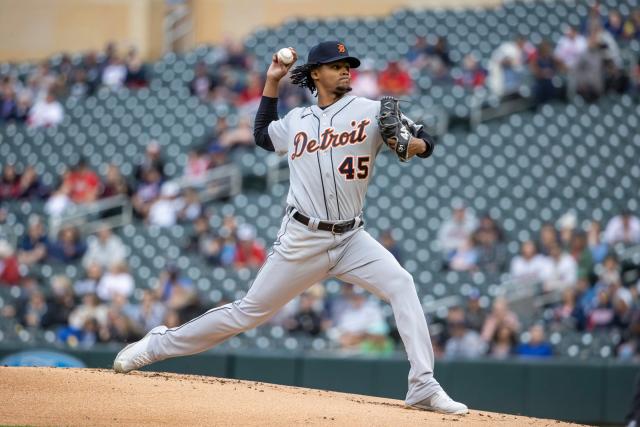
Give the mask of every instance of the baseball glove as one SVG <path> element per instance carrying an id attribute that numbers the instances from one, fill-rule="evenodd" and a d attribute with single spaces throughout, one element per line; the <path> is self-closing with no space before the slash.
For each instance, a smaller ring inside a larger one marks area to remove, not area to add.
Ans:
<path id="1" fill-rule="evenodd" d="M 399 107 L 399 101 L 395 98 L 386 96 L 381 98 L 380 103 L 381 103 L 379 115 L 376 118 L 381 135 L 384 141 L 396 154 L 400 160 L 404 162 L 408 161 L 409 144 L 411 139 L 411 133 L 407 127 Z"/>

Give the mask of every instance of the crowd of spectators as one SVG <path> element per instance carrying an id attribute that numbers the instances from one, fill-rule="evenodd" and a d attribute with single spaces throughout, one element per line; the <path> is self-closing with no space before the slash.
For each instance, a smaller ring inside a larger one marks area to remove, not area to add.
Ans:
<path id="1" fill-rule="evenodd" d="M 538 324 L 525 335 L 542 341 L 546 330 L 567 330 L 585 332 L 617 331 L 622 337 L 615 350 L 621 359 L 638 353 L 640 341 L 640 280 L 633 274 L 630 279 L 623 279 L 625 267 L 616 255 L 615 248 L 640 246 L 640 219 L 627 209 L 610 219 L 603 231 L 599 222 L 591 220 L 583 228 L 579 227 L 576 215 L 570 212 L 560 217 L 556 224 L 546 223 L 541 226 L 538 239 L 522 241 L 520 253 L 509 260 L 506 248 L 506 238 L 494 220 L 485 215 L 479 222 L 473 213 L 457 200 L 452 207 L 452 217 L 442 222 L 439 234 L 439 241 L 443 256 L 443 268 L 454 271 L 496 273 L 506 274 L 510 283 L 517 288 L 531 288 L 534 295 L 549 295 L 553 297 L 540 315 L 546 324 Z M 499 340 L 501 353 L 509 342 L 514 341 L 509 354 L 520 354 L 521 348 L 516 345 L 519 331 L 518 322 L 509 321 L 508 328 L 482 326 L 478 319 L 478 293 L 474 292 L 469 299 L 470 307 L 455 307 L 450 311 L 444 333 L 440 337 L 439 345 L 443 355 L 471 357 L 492 353 L 493 345 Z M 495 300 L 493 311 L 504 312 L 504 301 Z M 465 319 L 470 311 L 473 320 Z"/>
<path id="2" fill-rule="evenodd" d="M 109 43 L 103 52 L 89 52 L 76 59 L 65 53 L 55 62 L 55 67 L 50 60 L 44 60 L 29 74 L 21 78 L 15 75 L 0 76 L 0 124 L 13 122 L 25 123 L 33 127 L 46 127 L 59 125 L 64 118 L 64 108 L 58 100 L 67 97 L 83 97 L 91 95 L 100 87 L 106 87 L 112 90 L 116 90 L 122 87 L 139 88 L 147 85 L 149 79 L 146 68 L 136 48 L 130 48 L 124 57 L 120 55 L 115 44 Z"/>

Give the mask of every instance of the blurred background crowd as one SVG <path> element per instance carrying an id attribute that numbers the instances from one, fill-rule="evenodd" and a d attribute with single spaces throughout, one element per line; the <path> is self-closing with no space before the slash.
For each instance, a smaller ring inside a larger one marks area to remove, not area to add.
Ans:
<path id="1" fill-rule="evenodd" d="M 88 235 L 71 225 L 51 231 L 51 219 L 64 217 L 76 206 L 84 206 L 115 196 L 126 196 L 133 208 L 135 222 L 145 227 L 166 229 L 183 224 L 190 231 L 178 240 L 181 253 L 201 259 L 210 268 L 257 272 L 267 256 L 267 243 L 257 235 L 256 226 L 219 211 L 218 205 L 202 202 L 196 185 L 180 187 L 171 179 L 181 177 L 195 183 L 213 169 L 231 162 L 233 153 L 253 152 L 252 118 L 261 97 L 265 70 L 240 40 L 230 40 L 215 49 L 216 61 L 197 61 L 187 86 L 192 98 L 217 110 L 234 109 L 238 116 L 216 115 L 207 132 L 190 147 L 185 164 L 178 164 L 157 139 L 144 140 L 144 154 L 136 158 L 134 170 L 124 171 L 117 162 L 94 165 L 81 155 L 65 165 L 55 180 L 43 180 L 36 165 L 2 161 L 0 190 L 0 286 L 11 290 L 11 297 L 1 305 L 0 317 L 17 321 L 18 328 L 47 330 L 55 342 L 87 348 L 99 343 L 135 341 L 156 325 L 176 326 L 214 306 L 189 275 L 168 255 L 158 276 L 137 284 L 128 261 L 133 249 L 107 223 Z M 430 239 L 438 241 L 441 272 L 500 274 L 519 288 L 541 286 L 539 294 L 560 292 L 563 299 L 542 305 L 539 317 L 525 319 L 500 295 L 490 300 L 480 289 L 471 288 L 463 301 L 447 306 L 445 314 L 429 319 L 437 357 L 550 357 L 566 329 L 583 332 L 615 332 L 618 337 L 608 356 L 631 360 L 640 356 L 640 279 L 628 276 L 615 248 L 640 246 L 640 221 L 637 209 L 624 209 L 602 223 L 595 218 L 578 218 L 573 210 L 542 225 L 536 238 L 520 239 L 522 229 L 507 233 L 490 212 L 476 212 L 460 199 L 455 201 L 445 215 L 438 214 L 439 232 Z M 640 96 L 640 63 L 624 66 L 619 43 L 640 39 L 640 8 L 625 15 L 616 10 L 601 11 L 596 4 L 580 26 L 563 25 L 563 36 L 554 43 L 546 39 L 535 43 L 523 35 L 503 41 L 486 59 L 470 52 L 455 64 L 451 57 L 446 36 L 419 36 L 403 57 L 380 66 L 366 58 L 360 68 L 352 71 L 353 94 L 375 99 L 384 94 L 402 97 L 416 91 L 415 76 L 429 76 L 431 80 L 489 92 L 505 101 L 528 96 L 539 106 L 552 101 L 565 101 L 575 93 L 588 104 L 607 94 Z M 66 113 L 63 100 L 88 98 L 105 89 L 115 94 L 146 89 L 153 78 L 134 47 L 123 53 L 111 43 L 103 51 L 42 61 L 29 75 L 0 74 L 0 126 L 21 126 L 44 131 L 62 124 Z M 327 283 L 318 283 L 285 307 L 268 325 L 293 336 L 325 337 L 331 348 L 377 355 L 391 354 L 402 346 L 388 307 L 351 284 L 340 284 L 339 292 L 329 292 Z M 10 207 L 17 203 L 43 203 L 43 212 L 29 215 L 19 239 L 11 239 Z M 314 101 L 308 92 L 284 81 L 279 104 L 280 113 Z M 45 277 L 35 273 L 39 265 L 78 266 L 80 273 L 71 278 L 62 273 Z M 390 230 L 381 230 L 380 241 L 403 264 L 405 255 Z M 506 247 L 514 243 L 522 249 L 514 257 Z M 214 305 L 231 302 L 222 296 Z"/>

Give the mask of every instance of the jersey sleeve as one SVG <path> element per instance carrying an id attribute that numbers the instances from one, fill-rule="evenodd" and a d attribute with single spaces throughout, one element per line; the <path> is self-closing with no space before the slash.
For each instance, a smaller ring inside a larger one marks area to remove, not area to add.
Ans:
<path id="1" fill-rule="evenodd" d="M 284 117 L 278 120 L 271 122 L 268 127 L 268 133 L 270 138 L 272 142 L 276 153 L 280 155 L 287 153 L 288 149 L 288 144 L 289 124 L 291 120 L 292 113 L 295 109 L 290 112 Z"/>

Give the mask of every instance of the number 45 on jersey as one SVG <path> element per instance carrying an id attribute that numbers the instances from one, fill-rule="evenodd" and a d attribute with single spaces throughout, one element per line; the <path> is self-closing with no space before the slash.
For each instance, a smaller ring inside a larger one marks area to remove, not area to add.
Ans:
<path id="1" fill-rule="evenodd" d="M 370 156 L 347 156 L 338 167 L 338 172 L 343 175 L 346 180 L 363 179 L 368 178 L 369 172 L 369 166 Z"/>

